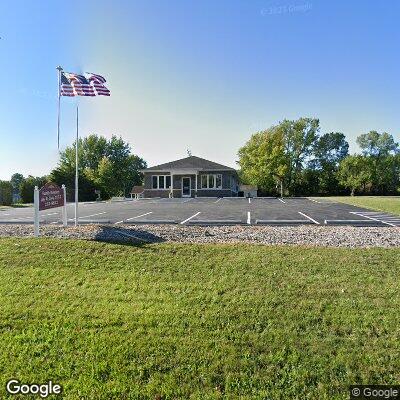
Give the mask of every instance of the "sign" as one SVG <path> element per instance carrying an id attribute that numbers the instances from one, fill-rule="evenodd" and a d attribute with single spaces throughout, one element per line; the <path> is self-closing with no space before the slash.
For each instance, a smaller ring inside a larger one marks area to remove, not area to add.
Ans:
<path id="1" fill-rule="evenodd" d="M 64 196 L 63 189 L 57 185 L 53 183 L 46 183 L 39 191 L 39 211 L 64 206 Z"/>

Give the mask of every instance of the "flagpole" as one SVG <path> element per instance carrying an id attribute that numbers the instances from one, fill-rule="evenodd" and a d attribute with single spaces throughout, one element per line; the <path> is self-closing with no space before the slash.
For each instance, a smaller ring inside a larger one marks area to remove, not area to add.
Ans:
<path id="1" fill-rule="evenodd" d="M 75 154 L 76 158 L 75 179 L 75 226 L 79 225 L 78 224 L 78 175 L 78 150 L 79 130 L 79 109 L 77 104 L 76 111 L 76 143 Z"/>
<path id="2" fill-rule="evenodd" d="M 60 102 L 61 96 L 60 92 L 61 82 L 61 73 L 63 69 L 61 66 L 57 66 L 56 68 L 58 71 L 58 113 L 57 132 L 57 141 L 58 149 L 59 151 L 60 137 Z"/>

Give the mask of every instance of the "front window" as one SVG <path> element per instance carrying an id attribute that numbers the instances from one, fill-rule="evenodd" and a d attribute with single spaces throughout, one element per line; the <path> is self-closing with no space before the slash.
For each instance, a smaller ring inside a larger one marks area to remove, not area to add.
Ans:
<path id="1" fill-rule="evenodd" d="M 152 188 L 155 189 L 169 189 L 171 185 L 171 176 L 169 175 L 156 175 L 152 176 Z"/>
<path id="2" fill-rule="evenodd" d="M 201 188 L 204 189 L 222 189 L 222 174 L 210 174 L 206 175 L 201 175 Z"/>
<path id="3" fill-rule="evenodd" d="M 207 187 L 211 188 L 215 188 L 215 175 L 208 175 L 208 184 L 209 186 Z"/>
<path id="4" fill-rule="evenodd" d="M 208 187 L 208 175 L 201 175 L 201 188 L 203 189 L 207 189 Z"/>
<path id="5" fill-rule="evenodd" d="M 222 176 L 221 174 L 217 174 L 216 177 L 216 188 L 218 189 L 222 189 Z"/>

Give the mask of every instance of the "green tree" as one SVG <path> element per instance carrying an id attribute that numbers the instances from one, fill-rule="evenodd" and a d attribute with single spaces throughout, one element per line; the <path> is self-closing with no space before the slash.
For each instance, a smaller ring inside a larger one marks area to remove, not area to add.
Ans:
<path id="1" fill-rule="evenodd" d="M 13 188 L 11 182 L 7 181 L 0 181 L 0 205 L 11 205 L 13 201 Z"/>
<path id="2" fill-rule="evenodd" d="M 312 118 L 301 118 L 295 121 L 285 120 L 277 126 L 277 129 L 283 133 L 285 148 L 285 156 L 287 161 L 286 182 L 289 192 L 289 194 L 295 194 L 302 191 L 300 183 L 300 178 L 301 172 L 312 153 L 314 144 L 318 137 L 319 127 L 319 120 Z"/>
<path id="3" fill-rule="evenodd" d="M 286 175 L 287 167 L 287 161 L 285 157 L 284 146 L 284 140 L 283 133 L 274 127 L 267 130 L 253 134 L 249 141 L 238 152 L 239 157 L 240 175 L 243 181 L 250 184 L 256 185 L 265 192 L 273 193 L 276 189 L 277 184 L 283 183 Z"/>
<path id="4" fill-rule="evenodd" d="M 319 126 L 319 120 L 310 118 L 301 118 L 295 121 L 285 120 L 265 131 L 257 133 L 238 151 L 239 159 L 238 163 L 242 169 L 242 173 L 250 183 L 256 184 L 265 190 L 271 192 L 276 185 L 282 184 L 290 195 L 302 190 L 300 182 L 301 180 L 301 172 L 312 153 L 313 146 L 318 136 Z"/>
<path id="5" fill-rule="evenodd" d="M 34 177 L 30 175 L 21 183 L 20 187 L 20 191 L 21 201 L 24 203 L 33 203 L 34 199 L 34 186 L 38 186 L 39 190 L 47 181 L 48 183 L 48 177 L 44 176 L 45 177 Z"/>
<path id="6" fill-rule="evenodd" d="M 376 131 L 371 131 L 366 134 L 361 135 L 357 138 L 357 142 L 362 150 L 362 154 L 369 159 L 371 167 L 371 192 L 375 194 L 387 194 L 393 192 L 393 182 L 397 179 L 395 165 L 392 163 L 396 161 L 395 154 L 399 152 L 399 145 L 395 141 L 392 135 L 385 132 L 380 134 Z"/>
<path id="7" fill-rule="evenodd" d="M 75 197 L 75 166 L 64 165 L 56 168 L 51 172 L 50 179 L 52 182 L 57 183 L 60 187 L 63 183 L 66 187 L 66 193 L 67 201 L 74 201 Z M 93 181 L 89 178 L 84 170 L 79 169 L 78 182 L 79 180 L 79 192 L 78 196 L 80 201 L 90 201 L 95 199 L 95 191 L 96 187 Z"/>
<path id="8" fill-rule="evenodd" d="M 329 194 L 338 193 L 340 190 L 337 175 L 339 164 L 348 154 L 349 145 L 343 133 L 337 132 L 332 132 L 321 135 L 315 143 L 313 151 L 313 158 L 309 164 L 309 168 L 315 172 L 309 176 L 312 176 L 315 184 L 314 189 L 311 193 L 317 193 Z"/>
<path id="9" fill-rule="evenodd" d="M 12 185 L 13 189 L 13 193 L 18 194 L 20 193 L 20 187 L 25 178 L 24 177 L 22 174 L 18 173 L 14 173 L 11 177 L 11 179 L 10 181 Z"/>
<path id="10" fill-rule="evenodd" d="M 366 190 L 367 185 L 371 183 L 371 167 L 370 160 L 366 157 L 362 155 L 352 155 L 343 159 L 340 163 L 338 173 L 339 182 L 345 187 L 351 189 L 351 195 L 354 196 L 355 192 L 361 189 Z"/>
<path id="11" fill-rule="evenodd" d="M 357 139 L 357 143 L 360 147 L 362 151 L 363 155 L 375 157 L 380 158 L 396 152 L 399 150 L 399 144 L 395 142 L 393 136 L 385 132 L 380 134 L 376 131 L 371 131 L 367 133 L 360 135 Z"/>
<path id="12" fill-rule="evenodd" d="M 127 195 L 132 186 L 142 182 L 142 177 L 140 170 L 146 168 L 146 162 L 136 155 L 132 155 L 130 146 L 120 138 L 113 136 L 108 140 L 103 137 L 95 135 L 91 135 L 83 139 L 79 139 L 78 145 L 79 167 L 79 196 L 80 200 L 91 200 L 95 199 L 95 189 L 100 189 L 103 198 L 107 198 L 115 195 Z M 60 161 L 57 167 L 52 171 L 51 176 L 54 181 L 59 184 L 65 183 L 67 190 L 67 196 L 72 199 L 74 195 L 75 163 L 75 142 L 71 147 L 67 147 L 60 155 Z"/>

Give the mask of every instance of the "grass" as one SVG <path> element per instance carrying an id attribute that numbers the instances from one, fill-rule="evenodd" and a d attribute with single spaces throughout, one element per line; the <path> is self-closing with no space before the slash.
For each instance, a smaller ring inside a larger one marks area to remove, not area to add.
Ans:
<path id="1" fill-rule="evenodd" d="M 398 384 L 400 380 L 400 280 L 400 249 L 338 249 L 295 247 L 271 247 L 251 245 L 203 245 L 161 244 L 138 247 L 69 240 L 0 239 L 0 398 L 6 398 L 5 382 L 14 376 L 24 382 L 45 382 L 50 379 L 63 385 L 65 399 L 348 399 L 348 385 L 357 383 Z"/>
<path id="2" fill-rule="evenodd" d="M 400 196 L 396 197 L 392 196 L 359 196 L 361 197 L 353 196 L 345 196 L 341 197 L 328 197 L 327 199 L 341 202 L 374 210 L 387 212 L 395 214 L 400 215 Z"/>
<path id="3" fill-rule="evenodd" d="M 22 203 L 16 203 L 8 206 L 2 205 L 0 205 L 0 211 L 12 208 L 22 208 L 31 207 L 34 205 L 29 203 L 26 204 Z"/>

